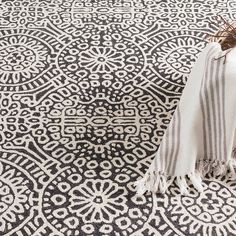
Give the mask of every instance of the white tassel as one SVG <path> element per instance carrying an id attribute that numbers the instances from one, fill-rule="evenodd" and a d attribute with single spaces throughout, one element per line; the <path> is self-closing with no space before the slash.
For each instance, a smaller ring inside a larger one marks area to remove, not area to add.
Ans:
<path id="1" fill-rule="evenodd" d="M 147 183 L 149 183 L 147 187 L 148 190 L 153 192 L 153 190 L 155 186 L 155 176 L 156 178 L 155 172 L 151 172 L 153 173 L 148 177 L 150 177 L 150 181 Z"/>
<path id="2" fill-rule="evenodd" d="M 140 196 L 144 194 L 147 190 L 145 186 L 146 179 L 145 178 L 141 178 L 143 179 L 138 180 L 133 183 L 134 186 L 136 186 L 136 190 L 134 191 L 136 191 L 136 195 Z"/>
<path id="3" fill-rule="evenodd" d="M 176 183 L 179 188 L 181 195 L 189 195 L 189 188 L 185 176 L 168 176 L 163 173 L 159 171 L 153 171 L 145 175 L 141 179 L 134 182 L 133 185 L 136 186 L 136 194 L 140 196 L 144 194 L 147 191 L 164 193 L 169 191 L 169 187 L 176 177 Z M 198 192 L 203 193 L 202 178 L 204 178 L 206 174 L 213 170 L 216 175 L 226 174 L 229 169 L 229 178 L 235 180 L 236 180 L 236 159 L 231 159 L 227 162 L 211 161 L 201 160 L 197 163 L 195 172 L 185 175 L 188 176 L 194 187 Z"/>
<path id="4" fill-rule="evenodd" d="M 235 163 L 234 160 L 230 160 L 229 165 L 229 171 L 230 169 L 229 177 L 230 179 L 235 180 L 236 178 L 236 174 L 234 166 Z"/>
<path id="5" fill-rule="evenodd" d="M 169 187 L 173 182 L 175 178 L 175 176 L 171 176 L 169 180 L 168 179 L 166 183 L 166 187 L 165 191 L 167 191 Z"/>
<path id="6" fill-rule="evenodd" d="M 203 192 L 202 179 L 199 173 L 197 172 L 195 173 L 193 173 L 187 176 L 190 178 L 190 179 L 192 183 L 195 188 L 195 189 L 199 190 L 197 191 L 202 193 Z"/>
<path id="7" fill-rule="evenodd" d="M 181 195 L 189 195 L 189 193 L 188 188 L 189 188 L 186 181 L 184 177 L 180 176 L 177 176 L 176 182 L 179 187 Z"/>
<path id="8" fill-rule="evenodd" d="M 215 162 L 217 163 L 213 166 L 214 173 L 217 177 L 218 176 L 223 174 L 225 170 L 226 164 L 221 162 Z"/>
<path id="9" fill-rule="evenodd" d="M 158 192 L 159 191 L 160 177 L 160 176 L 157 172 L 155 177 L 154 175 L 155 181 L 153 187 L 154 188 L 150 190 L 153 192 Z"/>
<path id="10" fill-rule="evenodd" d="M 160 177 L 160 191 L 163 195 L 164 194 L 167 188 L 167 184 L 166 179 L 162 174 Z"/>

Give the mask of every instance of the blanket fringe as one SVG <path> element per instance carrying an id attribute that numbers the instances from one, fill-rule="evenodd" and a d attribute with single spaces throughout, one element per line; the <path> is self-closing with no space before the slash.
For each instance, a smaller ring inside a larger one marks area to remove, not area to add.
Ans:
<path id="1" fill-rule="evenodd" d="M 187 180 L 187 176 L 194 187 L 198 192 L 203 192 L 202 180 L 208 173 L 212 173 L 217 176 L 220 175 L 227 175 L 229 179 L 236 180 L 236 159 L 233 158 L 227 161 L 215 160 L 205 160 L 201 159 L 196 162 L 195 171 L 185 175 L 179 176 L 173 176 L 167 175 L 160 171 L 155 171 L 149 172 L 142 178 L 138 180 L 133 183 L 136 188 L 136 194 L 140 196 L 144 194 L 146 191 L 154 193 L 160 193 L 164 194 L 167 190 L 170 185 L 175 181 L 175 182 L 179 188 L 181 195 L 189 195 L 189 187 L 186 180 Z"/>

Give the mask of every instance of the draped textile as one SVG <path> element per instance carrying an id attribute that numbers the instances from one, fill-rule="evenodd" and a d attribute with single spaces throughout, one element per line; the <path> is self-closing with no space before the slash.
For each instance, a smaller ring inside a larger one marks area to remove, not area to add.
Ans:
<path id="1" fill-rule="evenodd" d="M 199 54 L 189 76 L 175 111 L 163 136 L 157 152 L 151 164 L 143 177 L 134 183 L 138 195 L 142 195 L 147 191 L 165 193 L 174 180 L 179 188 L 181 194 L 188 194 L 191 182 L 199 192 L 204 192 L 202 181 L 206 174 L 212 171 L 217 175 L 228 174 L 233 180 L 236 176 L 235 171 L 236 164 L 234 150 L 236 143 L 235 137 L 236 113 L 236 48 L 224 50 L 223 52 L 218 42 L 209 42 Z"/>

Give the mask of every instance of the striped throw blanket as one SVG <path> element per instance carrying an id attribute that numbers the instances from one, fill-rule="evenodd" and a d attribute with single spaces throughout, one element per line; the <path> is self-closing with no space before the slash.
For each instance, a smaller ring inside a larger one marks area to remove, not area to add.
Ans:
<path id="1" fill-rule="evenodd" d="M 136 190 L 137 195 L 142 195 L 147 191 L 165 193 L 169 186 L 175 181 L 181 193 L 185 195 L 189 193 L 190 183 L 200 192 L 204 192 L 202 180 L 208 172 L 212 172 L 217 175 L 229 175 L 229 178 L 235 179 L 236 159 L 235 151 L 236 143 L 235 131 L 236 125 L 236 47 L 222 51 L 221 46 L 218 42 L 208 42 L 207 44 L 199 54 L 186 83 L 176 109 L 165 132 L 156 154 L 151 164 L 143 177 L 135 182 Z"/>

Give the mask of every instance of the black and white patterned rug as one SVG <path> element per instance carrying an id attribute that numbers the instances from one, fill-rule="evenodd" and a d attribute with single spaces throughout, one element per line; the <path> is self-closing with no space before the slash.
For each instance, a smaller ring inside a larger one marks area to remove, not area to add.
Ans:
<path id="1" fill-rule="evenodd" d="M 180 196 L 178 188 L 174 184 L 167 195 L 149 193 L 137 199 L 133 183 L 144 174 L 154 157 L 166 128 L 176 107 L 197 55 L 206 46 L 205 35 L 217 31 L 217 23 L 213 18 L 217 13 L 228 19 L 236 19 L 236 4 L 234 0 L 85 0 L 17 0 L 7 1 L 1 0 L 0 5 L 0 235 L 8 236 L 81 236 L 85 235 L 108 236 L 151 236 L 198 235 L 209 236 L 236 235 L 236 182 L 230 181 L 225 177 L 208 176 L 204 181 L 205 195 L 200 195 L 193 187 L 190 196 Z"/>

